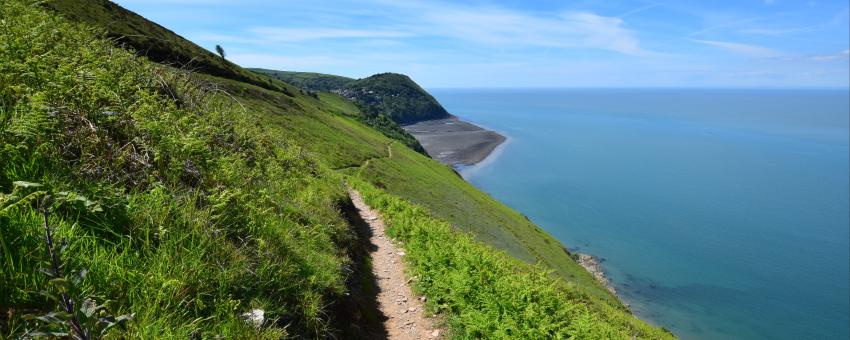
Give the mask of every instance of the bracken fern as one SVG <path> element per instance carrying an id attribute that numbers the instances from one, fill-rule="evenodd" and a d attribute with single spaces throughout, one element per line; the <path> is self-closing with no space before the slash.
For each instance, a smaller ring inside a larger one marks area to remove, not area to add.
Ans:
<path id="1" fill-rule="evenodd" d="M 346 246 L 353 239 L 336 205 L 345 196 L 340 178 L 306 155 L 296 144 L 256 122 L 257 118 L 207 77 L 154 63 L 117 47 L 100 30 L 69 22 L 25 0 L 9 0 L 0 7 L 0 197 L 11 202 L 19 181 L 43 184 L 41 188 L 52 193 L 77 192 L 102 211 L 58 209 L 49 216 L 51 229 L 68 244 L 58 257 L 66 268 L 85 268 L 87 274 L 74 285 L 75 311 L 102 317 L 94 301 L 102 301 L 113 315 L 133 314 L 135 319 L 123 328 L 107 328 L 109 336 L 157 338 L 189 337 L 274 338 L 289 336 L 321 337 L 333 333 L 327 308 L 345 293 Z M 0 213 L 0 312 L 0 336 L 20 336 L 40 327 L 38 320 L 25 320 L 24 315 L 48 316 L 58 304 L 38 292 L 54 289 L 51 279 L 39 271 L 50 253 L 43 240 L 43 215 L 37 212 L 38 203 L 23 196 Z M 258 328 L 245 322 L 240 315 L 256 307 L 265 310 L 266 321 Z"/>

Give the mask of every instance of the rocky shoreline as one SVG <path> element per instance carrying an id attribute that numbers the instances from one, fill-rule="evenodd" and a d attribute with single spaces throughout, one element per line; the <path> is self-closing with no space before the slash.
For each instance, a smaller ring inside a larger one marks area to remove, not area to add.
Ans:
<path id="1" fill-rule="evenodd" d="M 577 263 L 586 269 L 594 278 L 605 286 L 608 291 L 617 296 L 617 291 L 613 287 L 610 281 L 605 274 L 599 260 L 593 256 L 588 254 L 579 253 L 575 253 L 575 258 Z"/>

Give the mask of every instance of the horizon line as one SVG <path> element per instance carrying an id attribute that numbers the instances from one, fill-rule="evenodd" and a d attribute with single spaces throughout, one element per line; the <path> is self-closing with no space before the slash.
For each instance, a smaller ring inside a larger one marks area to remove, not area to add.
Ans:
<path id="1" fill-rule="evenodd" d="M 563 89 L 572 89 L 576 90 L 587 89 L 635 90 L 646 89 L 687 90 L 771 90 L 843 90 L 850 91 L 850 85 L 846 86 L 745 86 L 517 86 L 513 87 L 505 86 L 472 86 L 468 87 L 452 86 L 422 86 L 429 90 L 459 90 L 468 89 L 475 90 L 526 89 L 530 90 Z"/>

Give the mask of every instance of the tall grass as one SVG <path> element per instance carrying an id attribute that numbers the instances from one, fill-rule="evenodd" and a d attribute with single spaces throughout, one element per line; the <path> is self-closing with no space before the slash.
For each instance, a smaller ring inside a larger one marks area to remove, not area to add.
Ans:
<path id="1" fill-rule="evenodd" d="M 13 192 L 15 180 L 42 183 L 36 196 L 67 191 L 77 192 L 100 205 L 100 212 L 59 210 L 48 218 L 58 237 L 69 240 L 61 260 L 69 270 L 88 272 L 77 288 L 77 303 L 91 297 L 114 314 L 135 314 L 135 318 L 123 328 L 110 330 L 115 336 L 153 338 L 193 337 L 274 338 L 285 336 L 323 336 L 332 332 L 328 306 L 344 294 L 348 259 L 344 252 L 352 237 L 336 205 L 345 198 L 340 178 L 272 129 L 257 125 L 257 118 L 212 84 L 179 70 L 157 65 L 116 47 L 100 31 L 66 21 L 24 0 L 9 0 L 0 7 L 0 183 L 0 306 L 0 337 L 20 335 L 38 328 L 38 322 L 24 320 L 24 316 L 57 310 L 57 305 L 38 293 L 49 289 L 48 277 L 38 271 L 47 266 L 42 219 L 35 202 Z M 266 320 L 260 329 L 248 324 L 240 315 L 254 308 L 264 309 Z"/>

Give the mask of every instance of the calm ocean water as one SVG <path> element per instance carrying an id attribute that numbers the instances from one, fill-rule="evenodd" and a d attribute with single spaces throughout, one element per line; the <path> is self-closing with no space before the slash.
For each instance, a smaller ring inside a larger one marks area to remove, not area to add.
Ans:
<path id="1" fill-rule="evenodd" d="M 466 177 L 475 185 L 528 216 L 570 248 L 598 256 L 622 297 L 642 319 L 666 327 L 684 339 L 846 339 L 850 336 L 850 234 L 850 160 L 848 90 L 448 90 L 431 91 L 448 110 L 462 118 L 511 136 L 511 142 L 487 165 L 466 170 Z"/>

